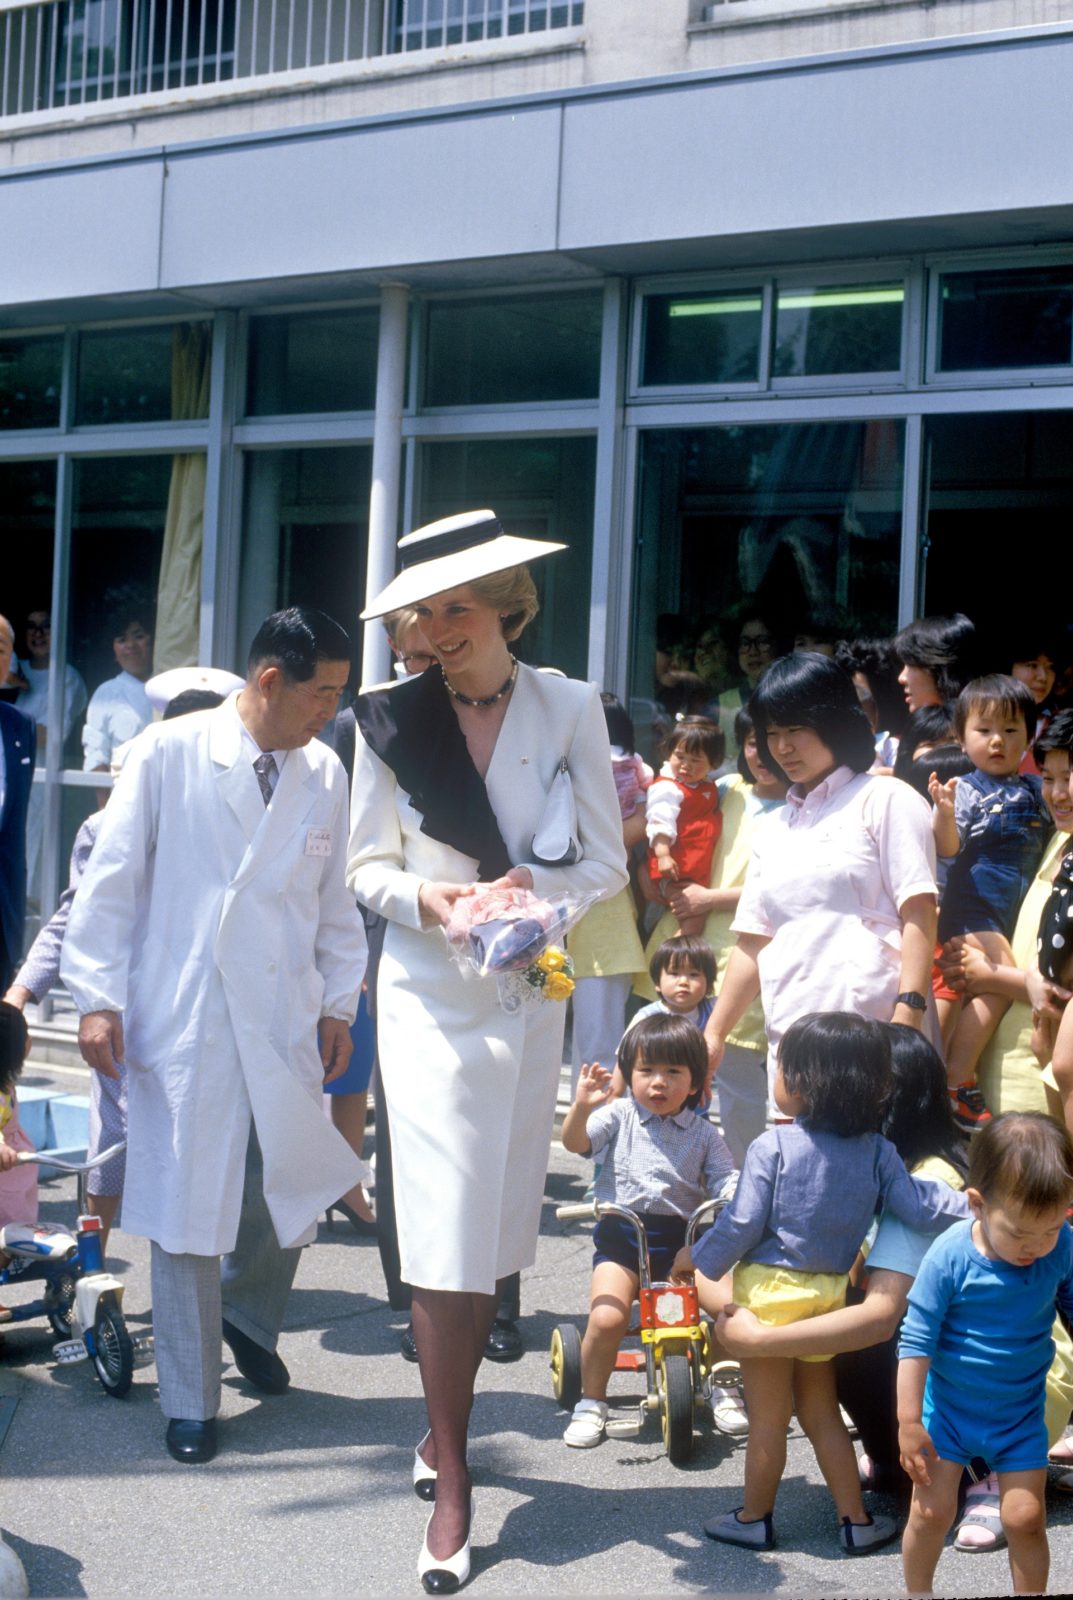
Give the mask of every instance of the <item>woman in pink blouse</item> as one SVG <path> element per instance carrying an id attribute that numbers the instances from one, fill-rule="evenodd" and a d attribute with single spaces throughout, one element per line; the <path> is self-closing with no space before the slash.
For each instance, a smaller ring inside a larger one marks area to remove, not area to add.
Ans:
<path id="1" fill-rule="evenodd" d="M 715 1008 L 705 1030 L 713 1073 L 719 1067 L 726 1037 L 758 992 L 762 998 L 769 1049 L 769 1083 L 772 1079 L 780 1039 L 796 1018 L 819 1010 L 841 1010 L 930 1030 L 935 1026 L 929 979 L 936 934 L 935 858 L 929 807 L 908 785 L 867 774 L 875 756 L 872 735 L 849 675 L 830 658 L 804 651 L 774 662 L 749 700 L 761 762 L 790 781 L 787 805 L 759 825 L 733 930 L 737 937 Z"/>

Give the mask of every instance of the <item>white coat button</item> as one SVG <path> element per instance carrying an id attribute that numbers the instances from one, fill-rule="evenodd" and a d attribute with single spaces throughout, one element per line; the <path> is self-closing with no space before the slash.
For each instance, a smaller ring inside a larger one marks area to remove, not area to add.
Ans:
<path id="1" fill-rule="evenodd" d="M 273 973 L 277 968 L 277 964 L 274 962 L 269 962 L 267 970 Z"/>

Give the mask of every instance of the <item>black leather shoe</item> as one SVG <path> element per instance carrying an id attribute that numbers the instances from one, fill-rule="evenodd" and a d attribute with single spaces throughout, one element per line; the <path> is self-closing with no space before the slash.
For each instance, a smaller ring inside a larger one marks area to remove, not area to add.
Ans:
<path id="1" fill-rule="evenodd" d="M 215 1419 L 201 1420 L 173 1419 L 168 1422 L 166 1433 L 166 1447 L 171 1456 L 179 1462 L 192 1464 L 210 1461 L 217 1453 L 217 1435 Z"/>
<path id="2" fill-rule="evenodd" d="M 407 1326 L 400 1339 L 400 1352 L 404 1360 L 414 1364 L 419 1361 L 412 1323 Z"/>
<path id="3" fill-rule="evenodd" d="M 278 1354 L 265 1348 L 224 1319 L 222 1326 L 223 1338 L 230 1348 L 236 1366 L 245 1379 L 259 1390 L 268 1394 L 281 1394 L 288 1389 L 290 1381 L 289 1372 Z"/>
<path id="4" fill-rule="evenodd" d="M 512 1320 L 497 1317 L 493 1323 L 487 1339 L 484 1354 L 486 1359 L 497 1362 L 506 1363 L 520 1359 L 524 1352 L 524 1343 L 516 1323 Z"/>

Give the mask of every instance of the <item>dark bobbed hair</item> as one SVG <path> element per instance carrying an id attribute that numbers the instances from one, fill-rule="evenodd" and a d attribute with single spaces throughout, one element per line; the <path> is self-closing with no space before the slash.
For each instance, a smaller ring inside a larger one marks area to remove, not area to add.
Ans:
<path id="1" fill-rule="evenodd" d="M 1009 642 L 1006 651 L 1011 667 L 1014 663 L 1032 661 L 1043 655 L 1050 659 L 1057 672 L 1066 664 L 1068 648 L 1059 628 L 1044 622 L 1035 624 L 1029 615 L 1015 623 L 1009 635 Z"/>
<path id="2" fill-rule="evenodd" d="M 972 1141 L 969 1163 L 968 1181 L 990 1204 L 1013 1200 L 1030 1212 L 1037 1213 L 1068 1203 L 1073 1197 L 1073 1144 L 1065 1127 L 1043 1112 L 1010 1112 L 994 1117 Z"/>
<path id="3" fill-rule="evenodd" d="M 28 1045 L 28 1028 L 23 1012 L 6 1001 L 0 1001 L 0 1092 L 10 1094 L 21 1072 Z"/>
<path id="4" fill-rule="evenodd" d="M 893 642 L 896 655 L 901 663 L 924 669 L 931 672 L 942 700 L 953 700 L 967 681 L 977 674 L 980 665 L 978 641 L 974 624 L 965 614 L 959 612 L 951 616 L 936 616 L 921 618 L 909 624 L 896 634 Z"/>
<path id="5" fill-rule="evenodd" d="M 112 592 L 108 597 L 106 605 L 106 631 L 109 640 L 115 640 L 127 632 L 130 627 L 138 625 L 151 635 L 154 631 L 155 606 L 149 596 L 136 588 L 126 587 Z"/>
<path id="6" fill-rule="evenodd" d="M 859 638 L 837 642 L 834 659 L 852 676 L 857 671 L 867 679 L 872 697 L 877 709 L 878 729 L 900 736 L 909 715 L 903 692 L 897 681 L 900 664 L 895 654 L 892 641 L 884 638 Z"/>
<path id="7" fill-rule="evenodd" d="M 162 720 L 167 721 L 196 711 L 215 708 L 222 704 L 224 697 L 215 691 L 204 689 L 192 688 L 181 692 L 169 701 L 162 715 Z"/>
<path id="8" fill-rule="evenodd" d="M 352 647 L 348 636 L 341 626 L 323 612 L 305 606 L 293 606 L 274 613 L 262 623 L 251 645 L 247 665 L 248 677 L 269 666 L 277 666 L 289 683 L 306 682 L 314 676 L 319 662 L 352 661 Z"/>
<path id="9" fill-rule="evenodd" d="M 656 1013 L 641 1019 L 626 1031 L 619 1046 L 618 1066 L 627 1085 L 631 1084 L 633 1071 L 637 1064 L 686 1066 L 690 1073 L 692 1089 L 684 1105 L 691 1110 L 698 1105 L 703 1094 L 708 1070 L 708 1054 L 703 1035 L 696 1025 L 678 1016 Z"/>
<path id="10" fill-rule="evenodd" d="M 714 987 L 716 975 L 716 958 L 711 945 L 700 936 L 679 934 L 664 940 L 654 952 L 649 964 L 649 971 L 652 982 L 658 988 L 660 976 L 665 972 L 676 973 L 683 969 L 695 968 L 706 977 L 709 994 Z"/>
<path id="11" fill-rule="evenodd" d="M 900 776 L 931 805 L 929 782 L 931 774 L 935 773 L 941 783 L 946 783 L 953 777 L 967 777 L 974 771 L 973 764 L 960 745 L 951 743 L 939 746 L 919 760 L 912 761 Z"/>
<path id="12" fill-rule="evenodd" d="M 894 1145 L 909 1170 L 926 1158 L 938 1155 L 949 1163 L 965 1178 L 968 1168 L 965 1142 L 954 1121 L 944 1065 L 936 1050 L 920 1031 L 901 1023 L 884 1023 L 889 1036 L 892 1074 L 890 1093 L 880 1127 L 881 1133 Z"/>
<path id="13" fill-rule="evenodd" d="M 955 739 L 952 705 L 946 703 L 922 707 L 912 714 L 899 741 L 899 748 L 892 771 L 894 776 L 908 782 L 916 748 L 922 743 L 939 744 L 953 743 Z"/>
<path id="14" fill-rule="evenodd" d="M 1058 750 L 1068 752 L 1073 760 L 1073 710 L 1066 709 L 1058 713 L 1038 737 L 1033 746 L 1033 755 L 1038 765 L 1042 767 L 1046 754 Z"/>
<path id="15" fill-rule="evenodd" d="M 959 738 L 963 738 L 969 718 L 976 711 L 992 711 L 1012 720 L 1019 715 L 1023 717 L 1029 744 L 1031 743 L 1038 720 L 1038 707 L 1032 693 L 1023 682 L 1005 674 L 991 674 L 970 680 L 960 692 L 955 705 L 955 727 Z"/>
<path id="16" fill-rule="evenodd" d="M 747 705 L 755 729 L 758 754 L 763 765 L 789 782 L 771 753 L 767 738 L 768 725 L 799 726 L 813 730 L 831 752 L 837 766 L 846 765 L 858 773 L 866 772 L 875 762 L 875 741 L 849 674 L 831 658 L 815 652 L 798 652 L 774 662 L 762 676 Z"/>
<path id="17" fill-rule="evenodd" d="M 778 1059 L 785 1087 L 792 1094 L 802 1096 L 806 1108 L 797 1120 L 812 1130 L 829 1132 L 848 1138 L 876 1132 L 890 1091 L 892 1074 L 890 1038 L 883 1023 L 848 1012 L 834 1011 L 806 1015 L 790 1026 L 780 1044 Z"/>
<path id="18" fill-rule="evenodd" d="M 681 749 L 686 755 L 705 755 L 711 768 L 719 767 L 725 753 L 725 739 L 721 729 L 711 719 L 697 715 L 689 715 L 678 720 L 667 734 L 665 743 L 668 756 L 676 749 Z"/>
<path id="19" fill-rule="evenodd" d="M 744 748 L 747 739 L 754 730 L 754 723 L 747 707 L 743 706 L 736 713 L 733 726 L 735 741 L 738 747 L 736 769 L 746 783 L 754 786 L 756 781 L 745 757 Z"/>
<path id="20" fill-rule="evenodd" d="M 603 692 L 600 697 L 607 727 L 609 742 L 620 747 L 629 754 L 635 754 L 636 739 L 633 721 L 622 702 L 611 692 Z"/>

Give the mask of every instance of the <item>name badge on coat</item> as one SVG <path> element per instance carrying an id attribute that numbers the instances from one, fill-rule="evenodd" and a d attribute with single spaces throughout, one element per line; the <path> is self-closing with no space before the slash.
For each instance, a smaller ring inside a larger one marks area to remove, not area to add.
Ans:
<path id="1" fill-rule="evenodd" d="M 332 838 L 330 829 L 311 828 L 307 831 L 304 855 L 315 857 L 330 857 L 332 853 Z"/>

